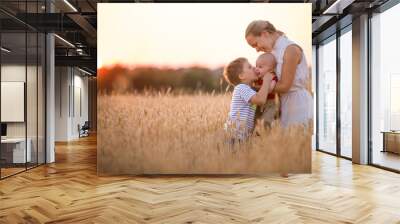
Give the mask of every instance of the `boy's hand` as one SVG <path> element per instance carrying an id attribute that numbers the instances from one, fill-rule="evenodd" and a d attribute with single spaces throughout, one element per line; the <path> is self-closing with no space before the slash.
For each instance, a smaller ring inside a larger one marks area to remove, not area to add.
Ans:
<path id="1" fill-rule="evenodd" d="M 253 82 L 252 87 L 258 91 L 261 87 L 262 86 L 257 83 L 257 82 Z"/>
<path id="2" fill-rule="evenodd" d="M 252 104 L 255 104 L 260 106 L 265 104 L 267 100 L 267 97 L 269 90 L 270 92 L 269 88 L 273 77 L 273 73 L 269 72 L 263 76 L 263 82 L 262 86 L 258 92 L 253 96 L 251 97 L 249 102 Z"/>

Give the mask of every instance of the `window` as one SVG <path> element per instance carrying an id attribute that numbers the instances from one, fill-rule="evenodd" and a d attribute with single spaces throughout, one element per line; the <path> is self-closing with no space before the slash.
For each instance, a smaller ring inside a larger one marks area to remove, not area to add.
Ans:
<path id="1" fill-rule="evenodd" d="M 336 83 L 336 36 L 333 36 L 319 46 L 318 51 L 318 125 L 318 149 L 324 151 L 332 153 L 336 153 Z"/>
<path id="2" fill-rule="evenodd" d="M 314 102 L 313 101 L 314 108 L 313 106 L 314 113 L 312 114 L 316 115 L 316 74 L 317 56 L 317 50 L 316 45 L 313 45 L 312 48 L 312 89 L 313 98 Z M 312 145 L 312 149 L 315 150 L 316 148 L 316 127 L 315 129 L 317 123 L 316 122 L 316 116 L 314 116 L 313 122 L 314 130 L 313 128 Z"/>
<path id="3" fill-rule="evenodd" d="M 1 115 L 2 138 L 0 146 L 0 178 L 4 178 L 11 175 L 18 173 L 45 163 L 45 65 L 45 35 L 37 30 L 28 27 L 21 23 L 12 23 L 15 19 L 0 12 L 0 17 L 7 19 L 10 23 L 3 23 L 0 32 L 0 41 L 1 49 L 0 66 L 1 96 L 2 102 L 0 107 Z M 18 13 L 40 13 L 43 9 L 39 6 L 44 5 L 44 1 L 36 1 L 32 2 L 18 2 Z M 14 4 L 11 2 L 1 2 L 0 6 Z"/>
<path id="4" fill-rule="evenodd" d="M 400 130 L 400 64 L 398 58 L 398 52 L 400 52 L 400 45 L 397 43 L 400 38 L 400 33 L 393 27 L 398 27 L 398 21 L 400 21 L 400 3 L 382 13 L 374 15 L 371 19 L 371 27 L 372 31 L 371 44 L 371 97 L 370 101 L 371 107 L 370 116 L 372 124 L 371 125 L 372 151 L 371 158 L 373 164 L 397 170 L 400 170 L 400 157 L 398 153 L 400 153 L 400 133 L 394 133 L 390 132 Z"/>
<path id="5" fill-rule="evenodd" d="M 344 30 L 340 37 L 340 123 L 340 155 L 350 158 L 352 157 L 352 37 L 351 26 Z"/>

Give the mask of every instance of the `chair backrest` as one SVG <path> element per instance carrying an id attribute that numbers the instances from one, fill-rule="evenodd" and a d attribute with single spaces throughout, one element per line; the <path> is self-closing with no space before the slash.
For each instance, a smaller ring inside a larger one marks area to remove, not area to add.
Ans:
<path id="1" fill-rule="evenodd" d="M 85 121 L 84 126 L 83 124 L 82 128 L 90 128 L 90 124 L 89 121 Z"/>

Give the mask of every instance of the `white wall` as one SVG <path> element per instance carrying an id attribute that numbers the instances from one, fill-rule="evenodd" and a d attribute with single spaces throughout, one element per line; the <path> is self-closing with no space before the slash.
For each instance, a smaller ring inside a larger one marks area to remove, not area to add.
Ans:
<path id="1" fill-rule="evenodd" d="M 1 81 L 11 81 L 26 82 L 25 77 L 26 75 L 26 68 L 28 76 L 31 74 L 36 74 L 36 67 L 32 66 L 27 66 L 27 68 L 23 65 L 13 64 L 6 64 L 1 66 Z M 7 137 L 25 137 L 25 122 L 7 122 Z M 36 99 L 36 88 L 27 88 L 28 92 L 27 94 L 28 98 L 32 97 Z M 36 124 L 36 114 L 28 113 L 28 122 L 35 121 Z M 28 77 L 30 85 L 36 85 L 36 81 L 33 81 Z M 26 105 L 31 107 L 30 110 L 34 107 L 36 108 L 36 100 L 34 105 Z M 33 99 L 27 99 L 28 104 L 34 101 Z M 3 110 L 7 110 L 7 108 L 0 108 Z M 28 128 L 34 126 L 32 125 L 28 125 Z M 28 129 L 28 138 L 30 133 Z M 32 90 L 33 92 L 28 91 Z M 31 117 L 31 115 L 35 117 Z"/>
<path id="2" fill-rule="evenodd" d="M 69 112 L 69 98 L 68 94 L 70 81 L 69 68 L 65 67 L 56 67 L 55 70 L 55 128 L 55 141 L 67 141 L 68 139 L 69 126 L 68 122 Z"/>
<path id="3" fill-rule="evenodd" d="M 78 124 L 83 125 L 88 119 L 88 78 L 81 72 L 78 69 L 70 67 L 56 67 L 56 76 L 55 107 L 55 130 L 55 141 L 67 141 L 79 138 L 78 128 Z"/>
<path id="4" fill-rule="evenodd" d="M 2 65 L 1 68 L 1 77 L 2 81 L 21 81 L 25 82 L 25 64 L 23 65 Z M 28 70 L 33 69 L 33 67 L 28 66 Z"/>
<path id="5" fill-rule="evenodd" d="M 74 79 L 74 94 L 75 105 L 73 109 L 73 111 L 75 111 L 72 121 L 72 130 L 71 134 L 75 137 L 78 137 L 79 133 L 77 128 L 78 124 L 83 125 L 85 121 L 88 121 L 88 78 L 86 77 L 81 76 L 82 72 L 81 74 L 80 72 L 78 76 L 75 72 Z"/>
<path id="6" fill-rule="evenodd" d="M 1 122 L 25 122 L 24 116 L 24 112 L 25 104 L 24 106 L 25 98 L 25 82 L 9 82 L 1 81 L 1 108 L 4 108 L 4 110 L 1 110 Z"/>
<path id="7" fill-rule="evenodd" d="M 25 76 L 26 72 L 25 69 L 26 69 L 25 65 L 20 65 L 14 64 L 16 65 L 2 65 L 1 68 L 1 81 L 20 81 L 25 82 Z M 25 137 L 25 123 L 23 122 L 14 122 L 10 123 L 7 123 L 7 137 Z M 6 108 L 1 108 L 2 110 L 6 110 Z M 31 69 L 29 66 L 27 70 Z"/>

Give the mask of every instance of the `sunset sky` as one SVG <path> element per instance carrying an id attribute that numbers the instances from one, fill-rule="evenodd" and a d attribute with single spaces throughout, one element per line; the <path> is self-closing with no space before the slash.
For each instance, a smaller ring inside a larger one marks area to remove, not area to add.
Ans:
<path id="1" fill-rule="evenodd" d="M 268 20 L 273 23 L 276 28 L 286 33 L 288 37 L 298 43 L 304 50 L 309 64 L 311 64 L 311 4 L 231 3 L 212 3 L 208 4 L 202 3 L 192 4 L 170 3 L 98 3 L 98 68 L 118 63 L 131 66 L 142 65 L 165 66 L 172 67 L 196 65 L 201 65 L 213 68 L 224 65 L 237 57 L 247 57 L 253 63 L 259 54 L 247 44 L 244 35 L 247 25 L 252 21 L 258 19 Z"/>

